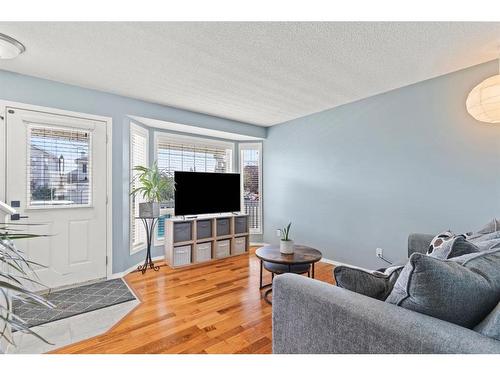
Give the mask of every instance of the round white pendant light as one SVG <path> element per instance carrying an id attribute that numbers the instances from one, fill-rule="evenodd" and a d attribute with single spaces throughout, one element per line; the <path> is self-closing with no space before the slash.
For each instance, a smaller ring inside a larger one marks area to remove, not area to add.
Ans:
<path id="1" fill-rule="evenodd" d="M 466 101 L 466 107 L 469 114 L 477 120 L 482 122 L 493 123 L 500 123 L 500 74 L 487 78 L 475 87 L 472 90 L 469 94 Z"/>
<path id="2" fill-rule="evenodd" d="M 18 41 L 6 35 L 0 33 L 0 59 L 12 59 L 23 53 L 26 49 L 24 45 Z"/>

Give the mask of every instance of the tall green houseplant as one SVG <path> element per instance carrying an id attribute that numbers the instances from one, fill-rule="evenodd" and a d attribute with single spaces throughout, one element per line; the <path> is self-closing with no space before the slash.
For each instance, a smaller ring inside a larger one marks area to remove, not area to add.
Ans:
<path id="1" fill-rule="evenodd" d="M 137 166 L 133 167 L 133 171 L 136 172 L 132 180 L 132 190 L 130 194 L 134 197 L 140 196 L 146 201 L 139 204 L 139 217 L 144 218 L 152 218 L 159 217 L 160 209 L 160 203 L 168 201 L 173 198 L 174 188 L 174 182 L 172 177 L 167 172 L 159 170 L 156 160 L 151 167 Z"/>

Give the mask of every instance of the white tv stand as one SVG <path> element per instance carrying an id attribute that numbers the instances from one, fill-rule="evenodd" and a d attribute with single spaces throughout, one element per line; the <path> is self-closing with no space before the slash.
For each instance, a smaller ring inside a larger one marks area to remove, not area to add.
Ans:
<path id="1" fill-rule="evenodd" d="M 249 224 L 248 215 L 241 213 L 227 213 L 223 214 L 199 215 L 195 217 L 177 217 L 165 219 L 165 260 L 168 265 L 173 268 L 185 267 L 215 261 L 226 257 L 237 256 L 248 253 L 249 247 Z"/>

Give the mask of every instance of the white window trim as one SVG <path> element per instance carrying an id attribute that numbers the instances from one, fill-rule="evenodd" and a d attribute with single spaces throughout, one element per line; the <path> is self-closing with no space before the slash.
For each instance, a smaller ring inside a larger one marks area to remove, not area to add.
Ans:
<path id="1" fill-rule="evenodd" d="M 250 228 L 250 234 L 263 234 L 263 195 L 264 197 L 263 190 L 263 148 L 261 142 L 254 142 L 250 143 L 244 142 L 246 143 L 239 143 L 238 148 L 238 166 L 240 174 L 241 180 L 241 194 L 241 203 L 242 211 L 244 211 L 243 183 L 243 173 L 242 164 L 241 151 L 246 150 L 253 150 L 257 149 L 259 152 L 259 194 L 260 192 L 259 201 L 260 225 L 260 229 L 254 229 Z"/>
<path id="2" fill-rule="evenodd" d="M 158 149 L 158 144 L 163 138 L 180 142 L 188 142 L 193 144 L 197 144 L 201 146 L 207 145 L 222 146 L 228 149 L 231 149 L 232 154 L 231 167 L 230 172 L 233 173 L 238 170 L 236 161 L 238 160 L 235 153 L 236 143 L 230 140 L 220 140 L 208 138 L 204 138 L 203 136 L 193 135 L 183 135 L 162 131 L 155 131 L 153 136 L 154 140 L 154 160 L 157 161 Z M 156 226 L 154 233 L 154 241 L 153 239 L 154 246 L 163 246 L 165 242 L 164 238 L 158 240 L 158 229 Z M 173 216 L 173 209 L 171 214 Z"/>
<path id="3" fill-rule="evenodd" d="M 131 188 L 132 177 L 133 179 L 132 170 L 133 167 L 132 162 L 132 153 L 133 149 L 132 140 L 132 134 L 135 133 L 141 136 L 144 136 L 146 140 L 146 151 L 145 156 L 146 162 L 146 166 L 149 166 L 149 131 L 141 126 L 140 126 L 132 122 L 130 123 L 129 142 L 129 192 Z M 142 243 L 134 246 L 134 240 L 131 234 L 131 230 L 129 230 L 129 235 L 130 255 L 134 254 L 146 249 L 147 245 L 146 243 Z M 132 196 L 129 195 L 129 221 L 130 229 L 132 224 L 132 220 L 135 220 L 132 214 L 132 207 L 133 201 Z"/>

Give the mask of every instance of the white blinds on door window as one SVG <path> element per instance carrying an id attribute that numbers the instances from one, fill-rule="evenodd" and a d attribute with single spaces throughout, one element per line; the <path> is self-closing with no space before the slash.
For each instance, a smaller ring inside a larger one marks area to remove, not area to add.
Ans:
<path id="1" fill-rule="evenodd" d="M 91 204 L 91 162 L 90 158 L 91 140 L 91 132 L 87 130 L 61 127 L 47 127 L 36 125 L 30 125 L 28 129 L 28 143 L 29 147 L 28 168 L 28 203 L 29 207 L 68 206 L 87 206 Z"/>
<path id="2" fill-rule="evenodd" d="M 249 215 L 249 225 L 251 233 L 262 233 L 262 183 L 261 179 L 262 173 L 262 151 L 261 144 L 240 144 L 240 171 L 243 182 L 243 205 L 245 213 Z"/>
<path id="3" fill-rule="evenodd" d="M 131 182 L 131 190 L 135 189 L 138 185 L 138 181 L 135 177 L 137 173 L 132 169 L 136 166 L 148 166 L 148 154 L 149 150 L 148 139 L 148 134 L 147 130 L 133 124 L 131 125 L 130 142 L 130 166 L 131 170 L 130 174 Z M 132 249 L 142 248 L 147 243 L 145 229 L 140 219 L 136 219 L 139 212 L 139 203 L 144 202 L 143 196 L 137 195 L 132 197 L 130 206 L 131 210 L 131 215 L 130 233 L 132 244 Z"/>
<path id="4" fill-rule="evenodd" d="M 175 171 L 212 172 L 225 173 L 232 172 L 232 162 L 233 144 L 228 142 L 220 142 L 193 137 L 169 136 L 163 135 L 157 137 L 156 152 L 156 156 L 159 169 L 167 173 L 173 177 Z M 163 202 L 172 207 L 174 202 Z"/>

